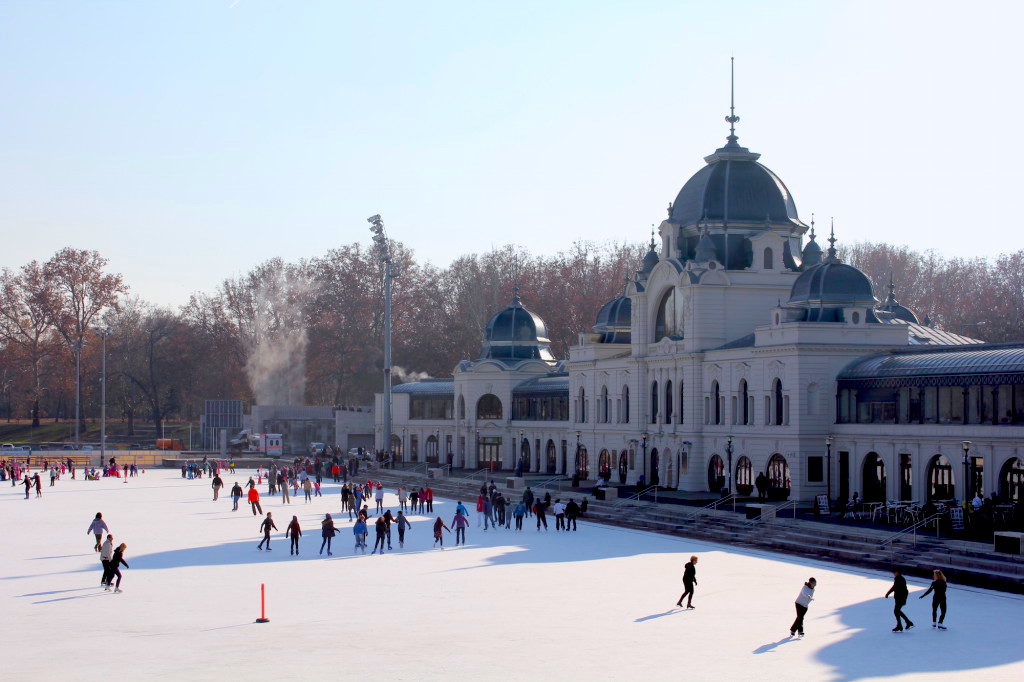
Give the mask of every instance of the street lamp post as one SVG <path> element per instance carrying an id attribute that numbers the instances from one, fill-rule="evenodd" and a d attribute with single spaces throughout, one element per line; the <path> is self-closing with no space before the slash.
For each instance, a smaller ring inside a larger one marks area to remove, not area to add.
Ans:
<path id="1" fill-rule="evenodd" d="M 963 457 L 964 484 L 963 489 L 963 506 L 966 511 L 970 499 L 971 489 L 973 486 L 973 481 L 971 481 L 969 462 L 969 452 L 972 445 L 971 441 L 966 440 L 962 441 Z"/>
<path id="2" fill-rule="evenodd" d="M 643 468 L 642 470 L 646 483 L 647 463 L 647 445 L 650 434 L 646 431 L 642 433 Z"/>
<path id="3" fill-rule="evenodd" d="M 105 452 L 106 436 L 105 428 L 106 422 L 106 339 L 110 332 L 109 328 L 102 328 L 96 327 L 92 329 L 101 337 L 101 444 L 101 466 L 106 460 Z"/>
<path id="4" fill-rule="evenodd" d="M 826 462 L 827 470 L 826 474 L 827 484 L 827 498 L 830 504 L 832 499 L 831 494 L 831 477 L 832 473 L 831 460 L 831 448 L 834 438 L 833 434 L 828 434 L 825 439 L 827 451 L 827 464 Z"/>
<path id="5" fill-rule="evenodd" d="M 732 445 L 734 438 L 731 434 L 726 437 L 726 448 L 728 467 L 728 485 L 727 489 L 729 494 L 733 494 L 733 478 L 732 461 L 733 447 Z"/>
<path id="6" fill-rule="evenodd" d="M 383 451 L 391 452 L 392 424 L 392 299 L 393 280 L 401 275 L 393 261 L 389 243 L 380 214 L 368 218 L 373 236 L 374 250 L 379 260 L 384 264 L 384 355 L 383 360 L 384 390 L 382 403 L 383 419 Z"/>
<path id="7" fill-rule="evenodd" d="M 76 450 L 80 450 L 80 400 L 81 376 L 80 367 L 81 353 L 83 346 L 83 340 L 79 339 L 72 345 L 75 352 L 76 366 L 75 422 L 74 441 Z"/>

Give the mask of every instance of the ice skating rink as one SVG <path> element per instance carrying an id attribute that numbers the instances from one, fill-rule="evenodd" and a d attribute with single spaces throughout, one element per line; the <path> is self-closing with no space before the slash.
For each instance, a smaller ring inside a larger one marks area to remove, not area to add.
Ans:
<path id="1" fill-rule="evenodd" d="M 354 679 L 540 680 L 544 679 L 767 680 L 951 679 L 1024 680 L 1024 601 L 1020 597 L 950 584 L 946 632 L 931 629 L 929 599 L 918 600 L 925 583 L 913 577 L 907 612 L 918 628 L 894 635 L 888 574 L 585 523 L 574 533 L 539 532 L 528 517 L 523 532 L 478 529 L 473 518 L 466 547 L 454 548 L 454 535 L 446 535 L 445 551 L 433 550 L 429 518 L 412 514 L 405 547 L 379 556 L 353 556 L 352 523 L 340 511 L 339 486 L 324 482 L 324 496 L 307 505 L 299 494 L 287 506 L 261 492 L 264 511 L 272 511 L 278 527 L 271 552 L 257 551 L 259 521 L 246 506 L 233 513 L 228 495 L 213 503 L 209 478 L 186 481 L 176 471 L 154 470 L 130 480 L 62 481 L 25 501 L 22 487 L 0 486 L 4 529 L 0 562 L 1 636 L 4 680 L 190 679 Z M 99 558 L 85 529 L 99 510 L 117 541 L 127 543 L 122 595 L 101 591 Z M 810 575 L 819 581 L 802 640 L 788 638 L 795 596 Z M 677 610 L 683 564 L 692 553 L 700 556 L 695 611 Z M 331 559 L 319 557 L 320 520 L 330 511 L 340 527 Z M 301 558 L 290 557 L 283 531 L 294 514 L 304 527 Z M 269 624 L 257 624 L 260 582 L 267 584 Z M 450 525 L 455 501 L 439 500 L 434 509 Z M 225 491 L 248 474 L 224 475 Z M 397 508 L 393 489 L 384 502 Z"/>

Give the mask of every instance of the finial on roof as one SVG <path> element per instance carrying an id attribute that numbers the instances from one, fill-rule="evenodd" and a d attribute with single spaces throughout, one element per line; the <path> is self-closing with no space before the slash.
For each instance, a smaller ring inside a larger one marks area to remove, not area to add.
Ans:
<path id="1" fill-rule="evenodd" d="M 513 304 L 521 304 L 520 294 L 519 296 L 520 288 L 518 282 L 516 282 L 513 287 Z"/>
<path id="2" fill-rule="evenodd" d="M 670 201 L 667 208 L 668 215 L 670 218 L 672 213 L 673 207 L 673 202 Z"/>
<path id="3" fill-rule="evenodd" d="M 834 216 L 830 219 L 831 221 L 831 231 L 830 236 L 828 240 L 830 245 L 828 251 L 828 259 L 832 261 L 838 260 L 836 250 L 834 245 L 836 241 L 834 229 Z"/>
<path id="4" fill-rule="evenodd" d="M 895 301 L 895 297 L 894 294 L 895 290 L 892 270 L 890 270 L 889 282 L 888 287 L 888 301 Z"/>
<path id="5" fill-rule="evenodd" d="M 812 211 L 811 222 L 810 239 L 813 241 L 815 238 L 815 215 Z"/>
<path id="6" fill-rule="evenodd" d="M 655 232 L 655 228 L 653 224 L 652 224 L 651 228 L 650 250 L 655 250 L 655 238 L 654 236 Z"/>
<path id="7" fill-rule="evenodd" d="M 734 87 L 735 83 L 734 70 L 734 56 L 730 56 L 730 115 L 724 119 L 730 124 L 730 133 L 727 139 L 730 143 L 735 143 L 738 138 L 735 134 L 735 124 L 740 121 L 740 117 L 735 115 L 735 106 Z"/>

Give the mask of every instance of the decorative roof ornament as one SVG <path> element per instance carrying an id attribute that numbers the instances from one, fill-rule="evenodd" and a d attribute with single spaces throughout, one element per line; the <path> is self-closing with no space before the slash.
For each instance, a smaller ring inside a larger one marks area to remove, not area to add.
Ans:
<path id="1" fill-rule="evenodd" d="M 830 262 L 839 262 L 835 245 L 836 239 L 834 229 L 834 217 L 831 217 L 831 232 L 828 240 L 830 245 L 827 251 L 827 260 Z"/>
<path id="2" fill-rule="evenodd" d="M 735 124 L 740 121 L 740 117 L 735 114 L 735 91 L 734 86 L 735 82 L 734 71 L 734 56 L 730 56 L 730 115 L 724 118 L 730 125 L 730 134 L 727 138 L 728 142 L 733 145 L 737 144 L 738 137 L 735 134 Z"/>
<path id="3" fill-rule="evenodd" d="M 708 262 L 713 260 L 717 260 L 717 250 L 713 241 L 708 234 L 708 227 L 706 223 L 703 227 L 701 236 L 696 246 L 694 257 L 695 262 Z"/>
<path id="4" fill-rule="evenodd" d="M 669 202 L 667 209 L 668 216 L 671 217 L 673 208 L 673 202 Z"/>
<path id="5" fill-rule="evenodd" d="M 522 306 L 520 295 L 520 287 L 518 282 L 516 282 L 513 287 L 513 294 L 512 305 Z"/>
<path id="6" fill-rule="evenodd" d="M 650 250 L 655 250 L 655 227 L 652 223 L 651 229 Z"/>

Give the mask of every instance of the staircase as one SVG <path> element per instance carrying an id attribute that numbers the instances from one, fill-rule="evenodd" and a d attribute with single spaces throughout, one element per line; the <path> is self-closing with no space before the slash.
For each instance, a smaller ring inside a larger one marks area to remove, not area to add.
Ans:
<path id="1" fill-rule="evenodd" d="M 550 491 L 552 498 L 587 498 L 588 509 L 584 519 L 591 522 L 807 557 L 818 560 L 886 570 L 897 568 L 907 574 L 930 578 L 932 569 L 941 569 L 952 582 L 1024 594 L 1024 557 L 993 552 L 988 546 L 973 542 L 931 537 L 923 534 L 894 537 L 893 533 L 877 529 L 835 525 L 785 517 L 762 522 L 748 520 L 742 513 L 724 509 L 695 509 L 691 507 L 625 499 L 602 501 L 580 492 L 534 487 L 532 492 L 539 497 Z M 460 500 L 472 508 L 482 483 L 481 479 L 446 478 L 429 480 L 423 471 L 381 470 L 369 474 L 391 486 L 424 487 L 429 484 L 437 496 Z M 509 490 L 498 486 L 514 503 L 521 498 L 522 490 Z M 505 478 L 495 475 L 495 484 L 503 483 Z"/>

